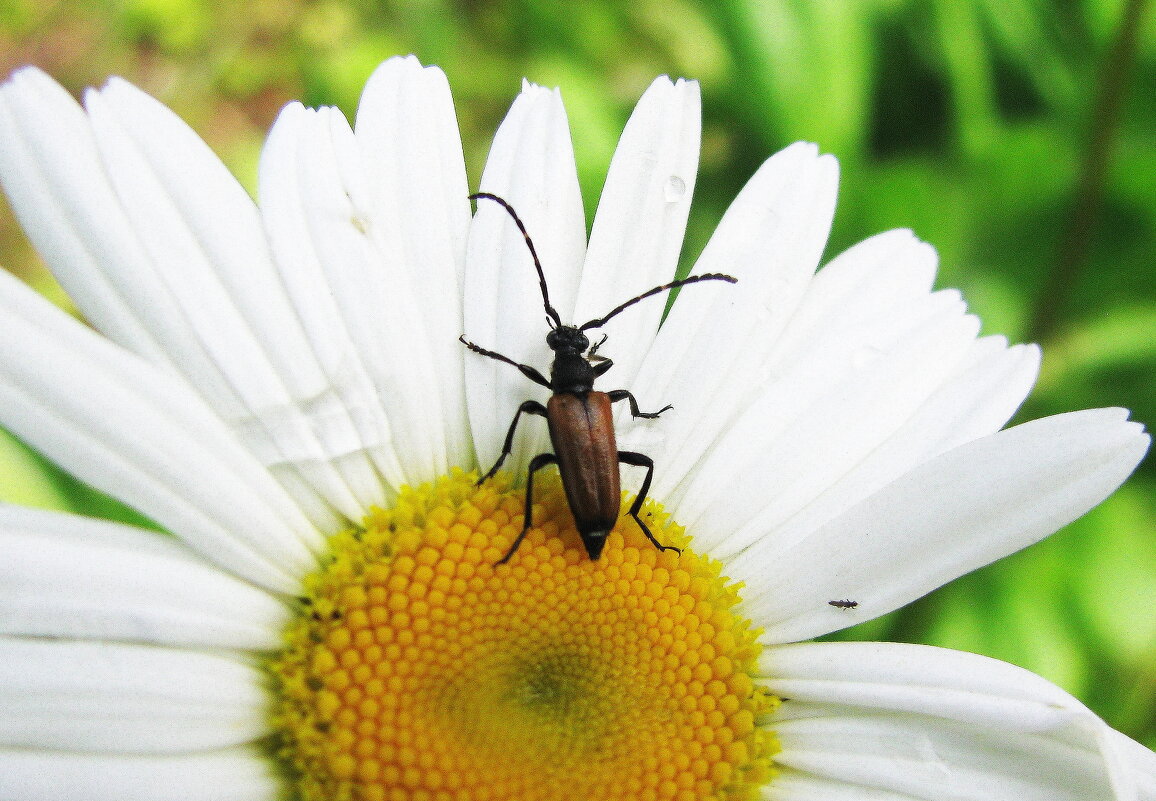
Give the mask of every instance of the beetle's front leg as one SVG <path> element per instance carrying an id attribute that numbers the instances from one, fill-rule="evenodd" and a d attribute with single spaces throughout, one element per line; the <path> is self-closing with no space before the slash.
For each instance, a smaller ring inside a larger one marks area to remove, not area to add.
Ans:
<path id="1" fill-rule="evenodd" d="M 608 393 L 611 403 L 626 399 L 629 401 L 632 417 L 639 418 L 654 419 L 658 417 L 664 412 L 673 408 L 673 406 L 669 404 L 655 412 L 640 412 L 636 398 L 627 390 L 616 390 Z"/>
<path id="2" fill-rule="evenodd" d="M 514 434 L 521 415 L 525 413 L 546 417 L 548 412 L 545 407 L 537 401 L 530 400 L 521 404 L 508 430 L 502 452 L 498 459 L 491 469 L 477 481 L 475 485 L 480 485 L 493 476 L 500 468 L 504 461 L 511 452 Z"/>
<path id="3" fill-rule="evenodd" d="M 591 362 L 606 362 L 610 361 L 608 357 L 597 355 L 597 351 L 607 340 L 608 336 L 604 333 L 600 341 L 592 345 L 586 355 L 587 360 Z M 609 369 L 608 367 L 604 369 Z"/>
<path id="4" fill-rule="evenodd" d="M 514 366 L 524 375 L 531 380 L 549 389 L 551 388 L 550 382 L 537 370 L 531 366 L 519 363 L 499 353 L 481 347 L 466 339 L 463 334 L 459 338 L 460 342 L 473 352 Z"/>

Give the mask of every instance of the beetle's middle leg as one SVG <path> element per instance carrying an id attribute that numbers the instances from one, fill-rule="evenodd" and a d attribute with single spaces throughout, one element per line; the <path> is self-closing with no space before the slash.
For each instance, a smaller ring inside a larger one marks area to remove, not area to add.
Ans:
<path id="1" fill-rule="evenodd" d="M 491 469 L 475 483 L 477 487 L 495 475 L 507 457 L 511 453 L 514 434 L 521 415 L 525 413 L 538 415 L 543 417 L 547 417 L 547 410 L 540 402 L 529 400 L 520 405 L 509 428 L 501 454 Z"/>
<path id="2" fill-rule="evenodd" d="M 658 417 L 664 412 L 673 408 L 673 406 L 669 404 L 655 412 L 644 412 L 640 411 L 636 398 L 627 390 L 615 390 L 607 393 L 611 403 L 626 399 L 628 400 L 631 413 L 634 418 L 640 418 L 653 419 Z"/>
<path id="3" fill-rule="evenodd" d="M 629 511 L 629 515 L 633 518 L 646 536 L 659 551 L 673 550 L 677 553 L 681 553 L 681 549 L 674 546 L 665 546 L 656 539 L 639 516 L 639 512 L 647 496 L 653 476 L 654 466 L 653 460 L 649 457 L 639 453 L 626 451 L 618 451 L 618 461 L 625 464 L 645 467 L 647 471 L 644 481 Z"/>
<path id="4" fill-rule="evenodd" d="M 524 528 L 516 538 L 507 552 L 494 566 L 496 567 L 509 561 L 520 545 L 532 526 L 532 505 L 534 472 L 550 464 L 557 464 L 557 457 L 552 453 L 543 453 L 534 457 L 529 464 L 527 475 L 524 516 Z"/>

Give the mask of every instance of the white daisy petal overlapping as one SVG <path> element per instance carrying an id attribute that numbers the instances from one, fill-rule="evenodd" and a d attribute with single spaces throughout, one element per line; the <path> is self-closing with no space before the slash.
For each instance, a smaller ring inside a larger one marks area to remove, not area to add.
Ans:
<path id="1" fill-rule="evenodd" d="M 860 642 L 856 643 L 802 643 L 769 650 L 763 666 L 770 687 L 790 701 L 783 706 L 776 729 L 784 748 L 775 759 L 784 768 L 769 797 L 776 799 L 874 799 L 896 801 L 913 798 L 1026 799 L 1033 801 L 1085 801 L 1150 798 L 1156 774 L 1151 752 L 1105 726 L 1078 701 L 1033 673 L 983 656 L 926 646 Z"/>
<path id="2" fill-rule="evenodd" d="M 471 219 L 460 137 L 445 75 L 408 58 L 387 61 L 369 81 L 353 129 L 338 111 L 289 105 L 276 122 L 261 159 L 257 205 L 177 116 L 121 80 L 86 94 L 84 108 L 37 69 L 20 70 L 0 90 L 0 178 L 25 231 L 98 335 L 9 277 L 0 279 L 0 423 L 66 469 L 156 521 L 176 539 L 118 524 L 10 507 L 0 513 L 0 799 L 168 799 L 275 799 L 276 772 L 254 743 L 265 735 L 264 685 L 251 657 L 276 647 L 302 576 L 315 567 L 327 534 L 399 491 L 497 452 L 517 403 L 545 395 L 507 365 L 468 356 L 457 335 L 544 369 L 549 361 L 539 286 L 522 237 L 497 204 L 482 202 Z M 647 452 L 658 465 L 652 493 L 743 588 L 746 614 L 765 630 L 764 682 L 787 701 L 768 721 L 784 745 L 767 799 L 1156 799 L 1156 756 L 1111 729 L 1070 696 L 1032 674 L 982 657 L 921 647 L 870 643 L 790 645 L 890 611 L 967 572 L 1041 539 L 1104 499 L 1133 471 L 1149 438 L 1121 409 L 1078 411 L 1000 431 L 1032 387 L 1039 350 L 984 336 L 955 291 L 932 292 L 936 252 L 904 230 L 877 235 L 818 268 L 835 207 L 837 163 L 803 143 L 769 158 L 732 205 L 693 270 L 734 274 L 738 285 L 703 284 L 681 294 L 660 330 L 661 302 L 642 305 L 605 326 L 615 367 L 603 383 L 632 389 L 644 409 L 675 405 L 660 421 L 619 419 L 621 448 Z M 698 85 L 660 77 L 641 99 L 614 158 L 589 240 L 561 95 L 527 83 L 497 134 L 479 189 L 509 199 L 532 233 L 561 319 L 580 324 L 674 274 L 693 192 L 700 134 Z M 544 430 L 524 431 L 507 466 L 517 474 L 547 443 Z M 853 615 L 827 604 L 837 597 L 857 600 Z"/>

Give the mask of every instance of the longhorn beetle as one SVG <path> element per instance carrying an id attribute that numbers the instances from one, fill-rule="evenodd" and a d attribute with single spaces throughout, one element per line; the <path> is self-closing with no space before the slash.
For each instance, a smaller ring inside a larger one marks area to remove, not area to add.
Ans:
<path id="1" fill-rule="evenodd" d="M 635 397 L 625 388 L 607 393 L 593 391 L 593 381 L 611 368 L 613 361 L 596 353 L 607 337 L 592 346 L 584 331 L 604 326 L 611 318 L 644 299 L 678 287 L 709 280 L 736 282 L 734 277 L 718 273 L 702 274 L 659 285 L 613 308 L 609 313 L 578 326 L 565 325 L 549 299 L 543 268 L 526 227 L 508 201 L 489 193 L 471 194 L 470 200 L 492 200 L 503 207 L 522 233 L 536 269 L 549 328 L 545 341 L 554 354 L 549 381 L 537 369 L 476 345 L 462 336 L 458 339 L 473 352 L 512 365 L 526 377 L 553 392 L 546 406 L 530 399 L 520 405 L 509 428 L 502 451 L 492 468 L 477 481 L 478 486 L 496 474 L 512 449 L 514 434 L 522 413 L 546 417 L 554 453 L 537 454 L 529 463 L 526 485 L 524 527 L 497 566 L 510 560 L 532 526 L 532 497 L 534 472 L 557 463 L 570 510 L 590 560 L 597 560 L 618 517 L 621 501 L 619 463 L 647 468 L 646 477 L 628 513 L 658 550 L 679 550 L 659 543 L 638 515 L 649 489 L 655 467 L 652 459 L 640 453 L 617 450 L 610 404 L 627 399 L 633 417 L 652 419 L 671 408 L 670 404 L 655 412 L 640 412 Z"/>

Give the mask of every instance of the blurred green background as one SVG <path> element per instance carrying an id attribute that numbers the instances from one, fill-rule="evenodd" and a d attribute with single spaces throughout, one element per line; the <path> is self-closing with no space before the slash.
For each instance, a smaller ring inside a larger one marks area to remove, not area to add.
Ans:
<path id="1" fill-rule="evenodd" d="M 959 286 L 989 332 L 1044 345 L 1042 380 L 1017 420 L 1094 406 L 1124 405 L 1149 426 L 1156 425 L 1156 291 L 1152 263 L 1156 243 L 1156 24 L 1141 0 L 634 0 L 624 3 L 601 0 L 398 0 L 394 2 L 162 0 L 80 1 L 0 0 L 0 73 L 29 62 L 43 67 L 74 92 L 119 73 L 164 101 L 192 124 L 250 188 L 264 132 L 283 103 L 337 104 L 351 117 L 365 77 L 385 57 L 412 52 L 445 70 L 454 91 L 472 183 L 475 187 L 494 130 L 525 77 L 564 89 L 589 214 L 594 209 L 613 147 L 635 100 L 658 73 L 700 80 L 705 114 L 702 163 L 684 256 L 687 267 L 742 184 L 765 157 L 797 138 L 815 141 L 842 162 L 841 199 L 827 257 L 884 228 L 910 227 L 940 250 L 940 286 Z M 1150 456 L 1130 482 L 1104 505 L 1039 546 L 961 579 L 906 609 L 838 636 L 932 643 L 982 653 L 1022 665 L 1061 684 L 1121 730 L 1156 748 L 1156 461 Z M 102 515 L 124 514 L 7 438 L 0 441 L 0 499 Z M 66 305 L 4 207 L 0 206 L 0 263 Z"/>

